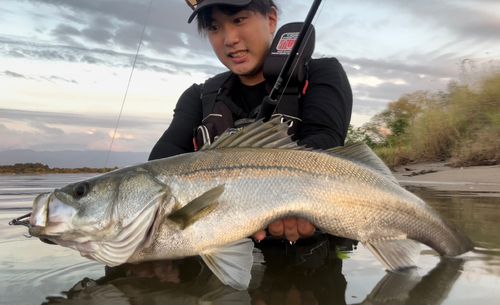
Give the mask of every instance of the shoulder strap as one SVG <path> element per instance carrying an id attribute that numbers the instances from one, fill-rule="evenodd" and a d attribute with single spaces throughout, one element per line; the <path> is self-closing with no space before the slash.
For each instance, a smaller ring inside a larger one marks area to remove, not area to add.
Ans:
<path id="1" fill-rule="evenodd" d="M 232 86 L 231 78 L 235 75 L 230 71 L 225 71 L 227 72 L 220 73 L 206 80 L 202 87 L 202 92 L 200 97 L 202 101 L 203 111 L 203 118 L 205 118 L 212 113 L 217 99 L 221 100 L 235 114 L 239 117 L 253 117 L 258 112 L 260 105 L 248 114 L 239 107 L 226 96 Z M 306 92 L 301 92 L 299 84 L 293 84 L 285 89 L 281 98 L 282 100 L 276 110 L 277 113 L 284 114 L 295 117 L 300 117 L 300 102 L 301 96 Z M 305 77 L 307 83 L 307 62 L 306 61 Z"/>
<path id="2" fill-rule="evenodd" d="M 203 118 L 209 115 L 212 111 L 214 107 L 217 97 L 220 92 L 219 91 L 226 82 L 231 78 L 233 74 L 230 70 L 216 75 L 209 79 L 205 81 L 202 88 L 202 92 L 201 96 L 203 108 Z"/>
<path id="3" fill-rule="evenodd" d="M 305 62 L 305 64 L 302 68 L 303 72 L 302 81 L 298 82 L 293 82 L 288 86 L 284 88 L 283 92 L 280 92 L 279 97 L 280 101 L 278 104 L 274 115 L 278 114 L 285 115 L 291 117 L 297 118 L 301 118 L 302 99 L 306 92 L 308 84 L 309 74 L 309 68 L 308 66 L 311 59 L 310 59 Z"/>

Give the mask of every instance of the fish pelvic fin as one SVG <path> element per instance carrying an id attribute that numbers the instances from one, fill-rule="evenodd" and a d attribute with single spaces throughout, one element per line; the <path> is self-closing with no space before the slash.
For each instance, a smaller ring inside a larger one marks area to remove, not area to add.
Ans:
<path id="1" fill-rule="evenodd" d="M 378 240 L 371 240 L 363 242 L 363 243 L 385 267 L 387 269 L 391 271 L 396 271 L 416 267 L 416 262 L 420 252 L 420 244 L 413 240 L 403 237 L 399 238 Z"/>
<path id="2" fill-rule="evenodd" d="M 209 268 L 219 279 L 223 284 L 228 285 L 236 289 L 241 290 L 247 289 L 250 283 L 252 267 L 255 264 L 259 264 L 263 262 L 263 257 L 259 250 L 254 248 L 253 240 L 246 238 L 215 249 L 211 249 L 200 253 L 200 255 Z"/>
<path id="3" fill-rule="evenodd" d="M 178 210 L 169 215 L 168 218 L 180 224 L 183 229 L 184 229 L 214 209 L 218 203 L 219 198 L 225 190 L 225 184 L 223 184 L 209 190 L 198 197 L 194 199 Z"/>
<path id="4" fill-rule="evenodd" d="M 396 179 L 389 169 L 385 164 L 369 147 L 369 146 L 362 142 L 358 142 L 356 143 L 342 147 L 342 146 L 329 149 L 325 151 L 326 153 L 352 161 L 365 166 L 377 172 L 393 183 L 399 185 Z"/>

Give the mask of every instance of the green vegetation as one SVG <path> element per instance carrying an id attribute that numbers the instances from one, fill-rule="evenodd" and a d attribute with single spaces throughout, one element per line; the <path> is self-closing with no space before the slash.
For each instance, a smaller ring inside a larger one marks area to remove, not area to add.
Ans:
<path id="1" fill-rule="evenodd" d="M 451 81 L 444 92 L 432 93 L 428 91 L 418 91 L 403 95 L 396 101 L 389 103 L 386 109 L 372 118 L 369 122 L 358 128 L 350 127 L 346 144 L 358 141 L 365 141 L 384 161 L 389 167 L 393 167 L 417 161 L 447 161 L 452 166 L 491 165 L 500 163 L 500 69 L 491 66 L 488 72 L 467 74 L 462 66 L 462 78 L 461 82 Z"/>
<path id="2" fill-rule="evenodd" d="M 18 163 L 14 165 L 0 165 L 0 174 L 38 174 L 61 173 L 103 173 L 111 171 L 117 169 L 117 167 L 111 168 L 91 168 L 87 167 L 81 168 L 50 168 L 46 165 L 39 163 Z"/>

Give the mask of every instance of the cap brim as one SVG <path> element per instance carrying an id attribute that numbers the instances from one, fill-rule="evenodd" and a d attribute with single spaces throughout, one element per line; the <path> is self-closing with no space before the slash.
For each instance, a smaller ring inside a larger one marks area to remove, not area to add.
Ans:
<path id="1" fill-rule="evenodd" d="M 188 19 L 188 23 L 191 23 L 198 13 L 203 9 L 210 6 L 217 5 L 223 5 L 236 6 L 241 7 L 249 4 L 252 0 L 216 0 L 212 1 L 208 0 L 205 0 L 194 9 L 192 13 Z"/>

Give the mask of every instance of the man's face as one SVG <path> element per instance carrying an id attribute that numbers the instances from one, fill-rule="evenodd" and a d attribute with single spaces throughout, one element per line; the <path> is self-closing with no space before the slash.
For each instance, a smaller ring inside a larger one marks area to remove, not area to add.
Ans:
<path id="1" fill-rule="evenodd" d="M 207 30 L 207 35 L 210 42 L 215 53 L 219 59 L 226 67 L 239 76 L 242 83 L 248 85 L 254 85 L 264 80 L 262 72 L 263 64 L 269 48 L 272 42 L 272 36 L 276 29 L 277 17 L 277 12 L 273 8 L 273 12 L 264 16 L 257 12 L 244 10 L 230 16 L 223 14 L 219 9 L 214 8 L 212 15 L 212 21 L 211 25 Z"/>

